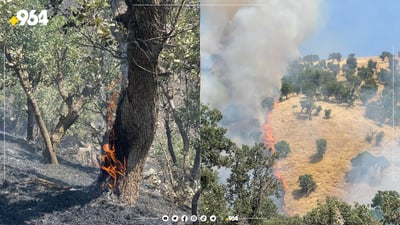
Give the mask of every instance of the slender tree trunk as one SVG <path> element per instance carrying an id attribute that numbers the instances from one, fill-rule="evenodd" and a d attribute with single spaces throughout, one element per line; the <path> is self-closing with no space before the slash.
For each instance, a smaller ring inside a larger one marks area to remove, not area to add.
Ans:
<path id="1" fill-rule="evenodd" d="M 128 11 L 116 18 L 127 27 L 128 33 L 127 41 L 128 45 L 127 51 L 129 68 L 128 73 L 128 79 L 129 83 L 127 89 L 122 95 L 118 105 L 116 119 L 113 128 L 115 135 L 115 149 L 117 157 L 122 163 L 126 159 L 126 173 L 122 183 L 119 186 L 122 201 L 132 204 L 136 204 L 139 196 L 139 190 L 142 180 L 142 174 L 147 155 L 155 135 L 158 112 L 158 90 L 157 77 L 158 57 L 163 47 L 166 33 L 165 26 L 166 14 L 170 7 L 159 5 L 169 3 L 169 1 L 149 0 L 133 0 L 128 2 Z M 148 6 L 153 3 L 155 6 Z"/>
<path id="2" fill-rule="evenodd" d="M 200 190 L 199 188 L 193 196 L 192 199 L 191 207 L 192 215 L 198 215 L 198 205 L 202 190 L 201 187 Z M 197 221 L 193 222 L 193 225 L 198 225 L 199 223 L 198 219 Z"/>
<path id="3" fill-rule="evenodd" d="M 172 137 L 171 132 L 172 134 L 172 131 L 170 127 L 169 118 L 169 111 L 167 110 L 166 109 L 164 121 L 166 135 L 167 139 L 167 143 L 168 151 L 172 160 L 172 161 L 175 167 L 177 164 L 177 160 L 174 149 L 173 144 Z"/>
<path id="4" fill-rule="evenodd" d="M 34 139 L 33 135 L 34 131 L 35 119 L 34 110 L 32 104 L 28 98 L 27 103 L 28 108 L 27 111 L 27 139 L 28 141 L 32 141 Z"/>
<path id="5" fill-rule="evenodd" d="M 34 137 L 34 133 L 35 121 L 34 110 L 31 102 L 28 98 L 27 100 L 27 139 L 28 141 L 32 141 Z M 29 83 L 31 84 L 31 88 L 33 92 L 36 88 L 40 79 L 40 72 L 39 74 L 35 74 L 29 73 L 28 75 Z"/>
<path id="6" fill-rule="evenodd" d="M 195 150 L 195 157 L 193 167 L 191 173 L 191 181 L 193 187 L 194 182 L 199 180 L 200 179 L 200 175 L 201 159 L 201 152 L 199 147 L 196 147 Z"/>
<path id="7" fill-rule="evenodd" d="M 183 147 L 182 151 L 183 157 L 183 169 L 185 177 L 185 182 L 189 181 L 190 179 L 189 150 L 190 145 L 189 141 L 189 137 L 187 131 L 185 130 L 183 122 L 179 116 L 172 99 L 168 99 L 170 109 L 171 109 L 174 120 L 177 125 L 180 134 L 183 142 Z"/>
<path id="8" fill-rule="evenodd" d="M 79 117 L 79 113 L 80 109 L 77 111 L 70 111 L 65 117 L 61 117 L 58 123 L 57 124 L 55 129 L 51 136 L 51 140 L 53 148 L 54 149 L 56 149 L 57 145 L 60 143 L 66 132 Z"/>
<path id="9" fill-rule="evenodd" d="M 20 83 L 26 95 L 28 100 L 32 103 L 32 106 L 34 113 L 35 118 L 37 122 L 46 146 L 46 151 L 44 151 L 44 155 L 47 160 L 52 164 L 58 164 L 58 160 L 54 149 L 51 140 L 50 134 L 47 129 L 46 125 L 41 114 L 38 104 L 35 97 L 34 98 L 32 87 L 29 81 L 28 77 L 26 73 L 18 64 L 14 64 L 12 67 L 16 73 Z M 6 49 L 5 53 L 7 60 L 11 63 L 13 63 L 12 57 L 7 48 Z"/>
<path id="10" fill-rule="evenodd" d="M 184 124 L 177 111 L 175 105 L 173 101 L 173 97 L 168 95 L 168 93 L 167 88 L 163 85 L 161 85 L 162 88 L 165 96 L 168 102 L 168 105 L 173 117 L 175 122 L 177 126 L 183 142 L 183 147 L 182 151 L 183 157 L 183 161 L 184 181 L 186 182 L 190 180 L 191 180 L 190 166 L 189 159 L 190 161 L 189 154 L 190 146 L 189 137 L 187 131 L 184 126 Z"/>
<path id="11" fill-rule="evenodd" d="M 47 128 L 43 119 L 38 105 L 35 97 L 33 96 L 31 88 L 28 81 L 27 81 L 26 77 L 21 69 L 19 69 L 17 73 L 20 82 L 27 96 L 27 97 L 32 104 L 33 109 L 35 117 L 36 120 L 39 126 L 41 134 L 44 139 L 46 147 L 46 151 L 44 151 L 44 155 L 47 160 L 52 164 L 58 164 L 58 160 L 54 149 L 51 141 L 50 134 L 47 129 Z"/>

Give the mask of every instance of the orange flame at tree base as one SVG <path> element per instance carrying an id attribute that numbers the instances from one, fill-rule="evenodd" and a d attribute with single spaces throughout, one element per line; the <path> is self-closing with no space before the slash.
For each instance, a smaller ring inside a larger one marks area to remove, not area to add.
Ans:
<path id="1" fill-rule="evenodd" d="M 112 95 L 107 107 L 107 130 L 111 130 L 108 139 L 108 143 L 103 144 L 102 148 L 104 152 L 101 156 L 101 169 L 107 172 L 110 177 L 112 178 L 112 182 L 107 183 L 110 189 L 116 189 L 117 185 L 118 176 L 125 176 L 126 172 L 126 158 L 124 158 L 122 163 L 117 157 L 115 150 L 115 145 L 114 145 L 116 138 L 114 132 L 112 128 L 113 120 L 113 112 L 116 106 L 117 93 L 115 91 Z"/>
<path id="2" fill-rule="evenodd" d="M 101 169 L 102 169 L 108 173 L 113 179 L 113 183 L 109 183 L 108 185 L 110 189 L 115 189 L 117 185 L 117 183 L 118 175 L 125 176 L 126 168 L 126 161 L 125 157 L 124 160 L 123 164 L 117 159 L 115 154 L 115 150 L 113 146 L 111 148 L 109 144 L 103 144 L 103 149 L 105 153 L 101 157 L 102 160 L 102 164 Z M 104 166 L 107 164 L 109 166 Z"/>

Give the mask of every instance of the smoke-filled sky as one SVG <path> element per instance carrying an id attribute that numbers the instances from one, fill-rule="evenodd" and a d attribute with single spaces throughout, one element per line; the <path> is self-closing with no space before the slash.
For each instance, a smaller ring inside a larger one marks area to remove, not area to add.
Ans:
<path id="1" fill-rule="evenodd" d="M 387 51 L 392 52 L 393 46 L 396 53 L 400 50 L 400 12 L 400 1 L 396 0 L 387 0 L 383 1 L 369 0 L 348 0 L 344 1 L 330 0 L 324 0 L 319 7 L 321 12 L 320 25 L 301 48 L 302 55 L 313 54 L 317 54 L 322 58 L 326 58 L 331 52 L 341 52 L 344 58 L 350 53 L 354 53 L 358 56 L 374 56 L 378 55 L 383 51 Z"/>
<path id="2" fill-rule="evenodd" d="M 266 113 L 261 106 L 262 100 L 266 97 L 278 97 L 281 79 L 289 62 L 300 56 L 299 47 L 314 30 L 318 25 L 320 2 L 319 0 L 222 0 L 217 1 L 208 0 L 202 1 L 201 16 L 201 29 L 202 101 L 222 111 L 224 115 L 223 125 L 227 127 L 229 136 L 238 143 L 251 144 L 259 140 Z"/>

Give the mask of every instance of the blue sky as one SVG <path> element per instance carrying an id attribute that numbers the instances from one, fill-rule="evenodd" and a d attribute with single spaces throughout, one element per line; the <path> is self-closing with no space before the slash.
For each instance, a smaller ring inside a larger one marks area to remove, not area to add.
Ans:
<path id="1" fill-rule="evenodd" d="M 340 52 L 344 58 L 350 53 L 354 53 L 358 56 L 369 56 L 378 55 L 384 50 L 392 52 L 393 47 L 396 54 L 400 51 L 400 1 L 396 0 L 345 0 L 341 1 L 333 0 L 323 0 L 321 10 L 321 20 L 319 26 L 316 30 L 305 42 L 300 48 L 302 56 L 313 53 L 318 54 L 322 58 L 326 58 L 330 52 Z"/>

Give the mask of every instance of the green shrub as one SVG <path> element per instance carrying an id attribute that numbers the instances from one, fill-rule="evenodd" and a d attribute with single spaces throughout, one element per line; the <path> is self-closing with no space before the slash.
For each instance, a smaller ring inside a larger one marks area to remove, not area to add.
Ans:
<path id="1" fill-rule="evenodd" d="M 276 151 L 278 152 L 279 157 L 285 158 L 289 154 L 291 150 L 288 142 L 284 140 L 277 142 L 274 146 Z"/>
<path id="2" fill-rule="evenodd" d="M 326 109 L 324 110 L 325 116 L 324 117 L 325 119 L 329 119 L 332 111 L 331 109 Z"/>
<path id="3" fill-rule="evenodd" d="M 319 106 L 316 108 L 315 115 L 315 116 L 319 116 L 320 111 L 321 113 L 322 108 L 323 107 Z"/>
<path id="4" fill-rule="evenodd" d="M 298 180 L 299 186 L 303 192 L 308 194 L 315 190 L 317 187 L 316 183 L 313 179 L 312 175 L 308 174 L 303 175 L 299 176 Z"/>
<path id="5" fill-rule="evenodd" d="M 317 149 L 317 155 L 321 158 L 323 157 L 326 151 L 327 147 L 327 140 L 325 139 L 319 139 L 316 141 Z"/>

